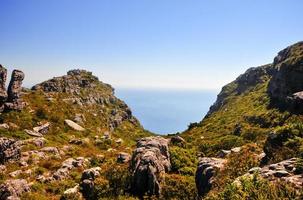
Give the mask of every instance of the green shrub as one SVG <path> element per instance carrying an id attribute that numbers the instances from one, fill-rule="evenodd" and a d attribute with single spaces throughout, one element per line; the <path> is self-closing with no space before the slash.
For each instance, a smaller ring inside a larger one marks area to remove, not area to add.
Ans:
<path id="1" fill-rule="evenodd" d="M 162 186 L 161 198 L 159 199 L 168 200 L 195 200 L 197 196 L 195 181 L 193 176 L 184 176 L 173 174 L 166 174 L 165 177 L 165 181 L 163 185 Z"/>
<path id="2" fill-rule="evenodd" d="M 178 173 L 184 175 L 188 175 L 192 176 L 195 174 L 197 163 L 197 159 L 196 152 L 192 149 L 186 149 L 179 147 L 178 147 L 175 146 L 170 148 L 171 163 L 172 167 L 172 172 Z"/>

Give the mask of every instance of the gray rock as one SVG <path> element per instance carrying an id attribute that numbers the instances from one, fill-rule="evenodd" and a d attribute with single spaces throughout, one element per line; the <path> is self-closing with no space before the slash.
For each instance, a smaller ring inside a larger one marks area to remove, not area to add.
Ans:
<path id="1" fill-rule="evenodd" d="M 48 122 L 40 126 L 38 126 L 33 128 L 33 131 L 43 134 L 43 135 L 48 133 L 48 132 L 50 128 L 50 123 Z"/>
<path id="2" fill-rule="evenodd" d="M 9 180 L 5 181 L 1 186 L 0 184 L 0 199 L 3 200 L 14 199 L 18 199 L 23 193 L 31 191 L 30 190 L 30 188 L 26 180 L 22 179 L 16 179 L 14 180 Z"/>
<path id="3" fill-rule="evenodd" d="M 43 137 L 43 135 L 41 133 L 34 131 L 26 129 L 24 131 L 29 135 L 35 137 Z"/>
<path id="4" fill-rule="evenodd" d="M 219 171 L 223 168 L 225 163 L 226 163 L 226 160 L 224 159 L 216 158 L 204 157 L 199 159 L 199 162 L 195 178 L 196 184 L 198 191 L 198 195 L 200 196 L 204 196 L 211 188 L 212 187 L 213 179 L 217 171 Z"/>
<path id="5" fill-rule="evenodd" d="M 130 161 L 131 157 L 131 155 L 127 153 L 124 152 L 120 152 L 117 157 L 117 162 L 120 163 L 128 163 Z"/>
<path id="6" fill-rule="evenodd" d="M 170 171 L 171 167 L 169 150 L 168 146 L 169 140 L 163 138 L 158 136 L 159 137 L 151 137 L 143 138 L 137 142 L 137 147 L 134 152 L 132 158 L 131 164 L 131 168 L 133 173 L 133 179 L 131 187 L 132 193 L 141 197 L 147 193 L 149 196 L 156 195 L 160 195 L 161 191 L 161 187 L 160 185 L 163 180 L 161 174 Z"/>
<path id="7" fill-rule="evenodd" d="M 6 85 L 7 73 L 7 69 L 5 68 L 1 65 L 0 66 L 0 111 L 3 111 L 3 107 L 5 102 L 6 102 L 8 95 L 7 96 Z"/>
<path id="8" fill-rule="evenodd" d="M 15 140 L 14 139 L 10 139 L 2 137 L 1 139 L 0 137 L 0 164 L 4 164 L 9 161 L 12 161 L 19 160 L 21 156 L 21 148 L 20 143 L 19 143 Z"/>
<path id="9" fill-rule="evenodd" d="M 12 73 L 11 79 L 10 83 L 8 87 L 8 96 L 7 101 L 5 104 L 5 109 L 8 110 L 22 110 L 25 105 L 23 101 L 21 100 L 22 82 L 25 76 L 23 72 L 19 70 L 14 70 Z"/>
<path id="10" fill-rule="evenodd" d="M 63 122 L 65 122 L 65 124 L 74 130 L 79 131 L 85 131 L 85 129 L 81 126 L 74 122 L 70 120 L 67 119 Z"/>

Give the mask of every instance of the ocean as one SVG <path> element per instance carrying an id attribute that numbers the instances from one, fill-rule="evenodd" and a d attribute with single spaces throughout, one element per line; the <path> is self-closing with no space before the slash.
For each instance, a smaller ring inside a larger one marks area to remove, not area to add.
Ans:
<path id="1" fill-rule="evenodd" d="M 200 122 L 208 111 L 210 106 L 215 102 L 218 91 L 200 90 L 165 90 L 143 89 L 122 89 L 116 88 L 115 92 L 116 96 L 123 100 L 131 109 L 135 117 L 140 121 L 144 128 L 152 132 L 163 135 L 165 134 L 181 132 L 185 130 L 191 122 Z"/>

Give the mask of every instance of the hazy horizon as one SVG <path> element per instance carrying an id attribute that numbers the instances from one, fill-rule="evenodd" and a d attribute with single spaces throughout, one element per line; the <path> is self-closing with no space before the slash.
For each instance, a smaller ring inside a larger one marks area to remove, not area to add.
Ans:
<path id="1" fill-rule="evenodd" d="M 250 67 L 271 63 L 278 51 L 302 39 L 303 31 L 303 23 L 300 19 L 303 2 L 298 0 L 291 0 L 286 3 L 282 0 L 274 1 L 246 1 L 234 0 L 226 2 L 216 0 L 208 1 L 175 1 L 171 0 L 163 1 L 140 1 L 136 0 L 126 1 L 78 1 L 64 0 L 44 1 L 30 0 L 26 1 L 16 0 L 0 1 L 1 10 L 0 15 L 1 28 L 0 37 L 0 63 L 11 71 L 16 68 L 24 71 L 26 75 L 24 85 L 29 86 L 53 77 L 64 75 L 68 70 L 76 68 L 83 68 L 91 71 L 103 81 L 116 87 L 125 88 L 204 89 L 219 89 Z"/>

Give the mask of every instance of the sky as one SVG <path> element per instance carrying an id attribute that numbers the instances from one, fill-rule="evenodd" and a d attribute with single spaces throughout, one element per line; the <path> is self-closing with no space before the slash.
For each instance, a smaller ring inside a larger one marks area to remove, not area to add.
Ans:
<path id="1" fill-rule="evenodd" d="M 26 75 L 24 83 L 28 87 L 47 79 L 65 74 L 68 70 L 78 68 L 90 70 L 103 81 L 120 88 L 199 89 L 219 89 L 225 84 L 233 80 L 248 68 L 272 62 L 273 58 L 279 50 L 303 39 L 303 0 L 158 0 L 28 0 L 0 0 L 0 63 L 7 68 L 10 72 L 14 69 L 22 69 Z"/>

